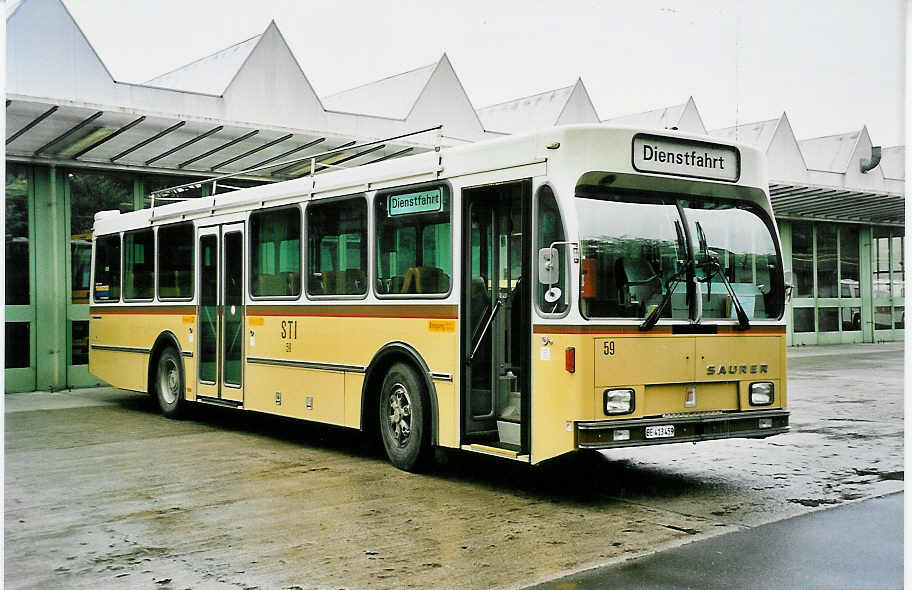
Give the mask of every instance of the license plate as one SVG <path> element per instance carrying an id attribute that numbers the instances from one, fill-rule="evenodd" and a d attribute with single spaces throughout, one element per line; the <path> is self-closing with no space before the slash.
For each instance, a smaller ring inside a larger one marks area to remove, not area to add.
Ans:
<path id="1" fill-rule="evenodd" d="M 645 439 L 663 438 L 674 437 L 674 425 L 663 425 L 659 426 L 647 426 L 645 429 Z"/>

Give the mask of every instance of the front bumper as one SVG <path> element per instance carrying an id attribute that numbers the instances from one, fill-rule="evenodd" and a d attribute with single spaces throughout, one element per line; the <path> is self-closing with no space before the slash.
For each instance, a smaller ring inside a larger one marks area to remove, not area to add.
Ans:
<path id="1" fill-rule="evenodd" d="M 707 415 L 679 416 L 664 418 L 653 418 L 576 422 L 576 446 L 581 449 L 601 449 L 702 441 L 732 438 L 764 438 L 789 431 L 789 412 L 785 410 L 761 410 L 759 411 L 737 412 Z M 662 438 L 646 438 L 646 427 L 674 425 L 674 436 Z M 629 440 L 614 440 L 613 430 L 629 430 Z M 760 427 L 762 418 L 769 426 Z"/>

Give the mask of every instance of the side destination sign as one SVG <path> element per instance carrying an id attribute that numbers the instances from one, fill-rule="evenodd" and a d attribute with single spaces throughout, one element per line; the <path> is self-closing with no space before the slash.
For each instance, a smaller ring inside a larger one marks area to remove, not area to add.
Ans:
<path id="1" fill-rule="evenodd" d="M 641 134 L 637 134 L 633 139 L 633 166 L 638 171 L 729 181 L 738 181 L 740 174 L 740 155 L 736 147 L 703 142 Z"/>
<path id="2" fill-rule="evenodd" d="M 388 197 L 387 210 L 389 216 L 403 215 L 420 213 L 437 212 L 443 209 L 442 189 L 438 188 L 433 190 L 397 195 L 391 195 Z"/>

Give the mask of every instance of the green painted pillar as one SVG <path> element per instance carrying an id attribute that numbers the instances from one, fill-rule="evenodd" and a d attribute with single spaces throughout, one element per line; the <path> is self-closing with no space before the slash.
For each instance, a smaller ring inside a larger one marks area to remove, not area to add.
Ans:
<path id="1" fill-rule="evenodd" d="M 874 317 L 873 288 L 873 253 L 872 248 L 873 230 L 872 226 L 863 226 L 859 233 L 859 273 L 861 304 L 862 332 L 863 342 L 874 343 Z"/>
<path id="2" fill-rule="evenodd" d="M 36 333 L 37 390 L 52 390 L 64 388 L 66 383 L 67 344 L 68 332 L 66 308 L 67 301 L 66 283 L 67 240 L 69 232 L 65 226 L 64 185 L 65 180 L 62 172 L 53 165 L 49 167 L 35 167 L 35 279 L 37 303 L 35 327 Z"/>

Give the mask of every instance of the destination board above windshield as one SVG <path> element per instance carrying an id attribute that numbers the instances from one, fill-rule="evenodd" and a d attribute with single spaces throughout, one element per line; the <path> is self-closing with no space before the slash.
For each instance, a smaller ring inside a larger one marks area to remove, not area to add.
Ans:
<path id="1" fill-rule="evenodd" d="M 642 134 L 637 134 L 633 139 L 632 152 L 633 167 L 638 171 L 729 181 L 737 181 L 740 175 L 740 155 L 737 148 L 718 144 Z"/>

